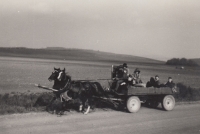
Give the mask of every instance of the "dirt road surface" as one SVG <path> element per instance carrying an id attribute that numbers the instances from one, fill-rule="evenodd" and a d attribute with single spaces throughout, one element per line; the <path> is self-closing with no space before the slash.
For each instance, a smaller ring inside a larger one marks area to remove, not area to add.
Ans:
<path id="1" fill-rule="evenodd" d="M 111 134 L 200 134 L 200 104 L 188 104 L 186 105 L 177 105 L 173 111 L 163 111 L 160 109 L 154 109 L 143 107 L 139 110 L 139 112 L 134 114 L 121 111 L 107 110 L 109 111 L 102 110 L 98 110 L 94 112 L 89 113 L 88 115 L 84 115 L 80 113 L 74 112 L 68 113 L 60 117 L 56 115 L 50 114 L 46 112 L 40 113 L 34 113 L 20 114 L 8 115 L 0 116 L 0 133 L 3 134 L 92 134 L 90 133 L 99 134 L 104 134 L 102 133 Z"/>

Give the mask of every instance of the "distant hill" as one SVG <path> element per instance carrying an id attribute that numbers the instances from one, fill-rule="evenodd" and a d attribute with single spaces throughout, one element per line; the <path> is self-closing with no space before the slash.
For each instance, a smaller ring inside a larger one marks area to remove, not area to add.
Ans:
<path id="1" fill-rule="evenodd" d="M 66 50 L 66 48 L 60 47 L 48 47 L 45 49 L 50 50 Z"/>
<path id="2" fill-rule="evenodd" d="M 77 60 L 92 61 L 96 61 L 115 62 L 121 62 L 136 63 L 134 62 L 143 63 L 157 63 L 164 64 L 164 62 L 147 58 L 140 57 L 136 56 L 129 55 L 117 54 L 105 52 L 91 50 L 77 49 L 70 49 L 58 47 L 50 47 L 42 49 L 34 49 L 21 47 L 11 48 L 6 48 L 0 47 L 0 56 L 19 57 L 36 58 L 51 59 L 70 60 Z"/>

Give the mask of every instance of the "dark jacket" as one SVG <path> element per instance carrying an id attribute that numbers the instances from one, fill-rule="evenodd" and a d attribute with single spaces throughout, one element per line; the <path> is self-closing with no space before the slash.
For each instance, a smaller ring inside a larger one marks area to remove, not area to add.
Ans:
<path id="1" fill-rule="evenodd" d="M 153 77 L 151 77 L 149 83 L 148 81 L 146 86 L 149 87 L 153 87 L 151 86 L 159 88 L 161 84 L 159 80 L 156 81 Z"/>
<path id="2" fill-rule="evenodd" d="M 129 69 L 127 68 L 120 68 L 119 71 L 121 75 L 120 74 L 120 78 L 125 79 L 127 79 L 129 74 Z"/>
<path id="3" fill-rule="evenodd" d="M 168 81 L 165 85 L 167 87 L 173 88 L 175 85 L 175 83 L 173 81 L 171 82 Z"/>

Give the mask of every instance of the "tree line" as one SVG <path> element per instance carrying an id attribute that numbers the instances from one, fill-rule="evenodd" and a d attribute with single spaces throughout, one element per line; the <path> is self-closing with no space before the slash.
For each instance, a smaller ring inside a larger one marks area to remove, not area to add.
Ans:
<path id="1" fill-rule="evenodd" d="M 169 65 L 175 65 L 188 66 L 199 66 L 196 62 L 190 59 L 182 58 L 181 59 L 177 58 L 172 58 L 174 59 L 167 60 L 166 64 Z"/>

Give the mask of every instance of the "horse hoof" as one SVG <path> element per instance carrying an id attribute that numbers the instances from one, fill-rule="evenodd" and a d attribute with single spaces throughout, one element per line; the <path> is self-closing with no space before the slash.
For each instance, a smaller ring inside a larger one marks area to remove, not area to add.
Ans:
<path id="1" fill-rule="evenodd" d="M 86 115 L 90 112 L 85 111 L 83 114 Z"/>
<path id="2" fill-rule="evenodd" d="M 89 113 L 90 107 L 89 105 L 87 109 L 83 114 L 87 115 Z"/>
<path id="3" fill-rule="evenodd" d="M 83 105 L 80 105 L 79 107 L 79 111 L 80 113 L 83 109 L 82 110 Z"/>

